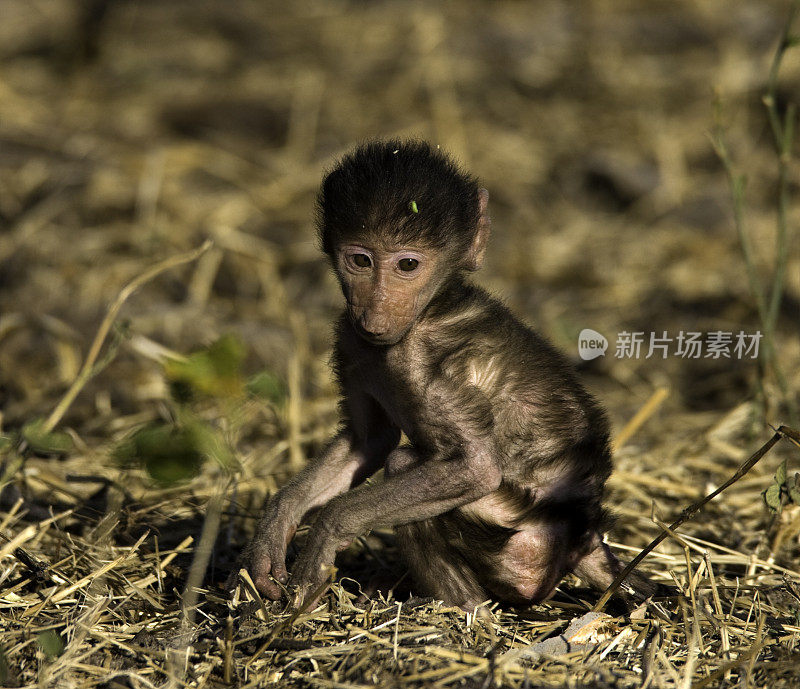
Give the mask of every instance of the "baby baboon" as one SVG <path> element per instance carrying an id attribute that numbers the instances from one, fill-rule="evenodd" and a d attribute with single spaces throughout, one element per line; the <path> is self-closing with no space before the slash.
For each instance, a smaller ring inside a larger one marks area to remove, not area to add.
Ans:
<path id="1" fill-rule="evenodd" d="M 338 325 L 334 361 L 342 392 L 343 425 L 326 450 L 267 502 L 246 558 L 257 587 L 271 599 L 282 595 L 276 582 L 287 583 L 286 549 L 303 517 L 313 508 L 320 508 L 305 545 L 294 564 L 290 583 L 298 585 L 297 604 L 323 584 L 328 564 L 356 537 L 375 527 L 392 526 L 417 583 L 428 594 L 468 609 L 490 597 L 521 604 L 547 599 L 564 575 L 573 571 L 593 587 L 606 588 L 622 566 L 601 539 L 606 520 L 602 504 L 604 484 L 611 471 L 608 425 L 603 411 L 580 384 L 565 358 L 538 334 L 518 321 L 503 304 L 466 280 L 465 273 L 481 267 L 489 234 L 488 193 L 437 149 L 418 141 L 369 142 L 343 158 L 324 180 L 318 198 L 318 223 L 322 246 L 334 268 L 347 303 Z M 385 480 L 367 485 L 359 484 L 383 467 Z M 411 444 L 398 447 L 402 430 Z"/>

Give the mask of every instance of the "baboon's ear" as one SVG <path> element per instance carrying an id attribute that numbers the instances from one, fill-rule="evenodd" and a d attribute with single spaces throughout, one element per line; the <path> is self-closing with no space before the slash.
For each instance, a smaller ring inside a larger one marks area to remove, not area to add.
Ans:
<path id="1" fill-rule="evenodd" d="M 488 239 L 490 232 L 491 221 L 488 212 L 488 206 L 489 194 L 486 189 L 481 188 L 479 191 L 479 216 L 474 238 L 473 239 L 466 258 L 465 266 L 468 270 L 475 271 L 482 267 Z"/>

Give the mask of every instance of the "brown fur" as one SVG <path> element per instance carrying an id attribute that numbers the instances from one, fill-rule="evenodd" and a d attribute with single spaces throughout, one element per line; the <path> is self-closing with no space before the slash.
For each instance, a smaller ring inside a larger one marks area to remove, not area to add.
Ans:
<path id="1" fill-rule="evenodd" d="M 255 585 L 271 598 L 282 593 L 275 581 L 286 582 L 285 550 L 297 526 L 311 508 L 321 509 L 293 569 L 293 583 L 298 585 L 297 603 L 320 585 L 337 552 L 358 535 L 379 526 L 394 526 L 401 550 L 423 592 L 468 608 L 492 596 L 520 604 L 547 598 L 564 575 L 574 569 L 596 587 L 606 587 L 621 567 L 600 537 L 608 519 L 602 507 L 604 484 L 611 470 L 607 420 L 601 408 L 583 388 L 565 359 L 546 340 L 515 318 L 504 305 L 465 280 L 464 272 L 480 268 L 489 232 L 488 194 L 440 153 L 419 142 L 378 142 L 365 146 L 343 160 L 324 181 L 319 203 L 321 240 L 341 283 L 347 306 L 337 326 L 334 366 L 342 388 L 343 427 L 330 447 L 268 502 L 248 554 Z M 385 480 L 367 486 L 358 484 L 385 465 Z M 402 430 L 410 440 L 410 447 L 397 447 Z"/>

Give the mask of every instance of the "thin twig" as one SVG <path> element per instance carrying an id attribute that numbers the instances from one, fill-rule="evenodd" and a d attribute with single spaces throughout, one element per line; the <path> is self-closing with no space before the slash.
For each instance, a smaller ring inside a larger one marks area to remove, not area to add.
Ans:
<path id="1" fill-rule="evenodd" d="M 797 431 L 782 425 L 776 431 L 773 436 L 748 458 L 730 478 L 715 490 L 683 510 L 678 518 L 665 529 L 654 539 L 627 565 L 623 569 L 606 590 L 592 610 L 597 612 L 602 610 L 608 601 L 627 577 L 641 562 L 650 553 L 678 527 L 691 518 L 704 506 L 714 498 L 743 477 L 761 460 L 781 438 L 786 437 L 795 439 L 800 435 Z"/>
<path id="2" fill-rule="evenodd" d="M 778 111 L 777 94 L 779 72 L 786 50 L 792 46 L 791 30 L 800 5 L 800 0 L 794 1 L 770 69 L 767 94 L 762 98 L 767 110 L 774 141 L 778 165 L 777 233 L 776 238 L 775 269 L 767 314 L 770 326 L 773 330 L 776 323 L 781 301 L 787 261 L 787 237 L 789 189 L 788 169 L 791 158 L 791 147 L 794 136 L 794 125 L 796 110 L 794 104 L 788 104 L 783 122 Z"/>
<path id="3" fill-rule="evenodd" d="M 614 452 L 620 449 L 657 410 L 669 395 L 669 390 L 664 387 L 659 387 L 612 440 L 612 448 Z"/>
<path id="4" fill-rule="evenodd" d="M 201 533 L 188 574 L 182 597 L 183 630 L 187 639 L 194 621 L 198 598 L 198 590 L 202 584 L 220 527 L 222 507 L 232 479 L 229 479 L 225 485 L 211 500 L 206 509 L 206 515 Z"/>
<path id="5" fill-rule="evenodd" d="M 793 24 L 800 8 L 800 0 L 794 0 L 770 67 L 767 91 L 763 98 L 773 136 L 778 166 L 775 254 L 771 286 L 768 293 L 759 279 L 744 221 L 744 199 L 745 177 L 735 171 L 725 140 L 723 128 L 718 119 L 712 139 L 712 144 L 726 171 L 733 201 L 734 222 L 745 264 L 750 290 L 754 298 L 763 330 L 764 348 L 763 360 L 765 368 L 771 367 L 788 409 L 790 422 L 796 424 L 799 418 L 797 404 L 788 386 L 777 357 L 774 338 L 784 287 L 790 242 L 788 229 L 789 187 L 789 169 L 796 117 L 796 105 L 788 104 L 783 121 L 778 111 L 777 94 L 779 73 L 786 51 L 796 43 L 791 33 Z"/>
<path id="6" fill-rule="evenodd" d="M 211 240 L 206 240 L 200 247 L 187 252 L 170 257 L 158 263 L 132 280 L 122 288 L 108 310 L 95 336 L 88 354 L 77 376 L 56 407 L 44 423 L 42 430 L 46 433 L 51 432 L 59 422 L 78 394 L 95 372 L 94 366 L 108 333 L 125 301 L 139 288 L 162 273 L 177 266 L 194 261 L 207 251 L 213 244 Z"/>

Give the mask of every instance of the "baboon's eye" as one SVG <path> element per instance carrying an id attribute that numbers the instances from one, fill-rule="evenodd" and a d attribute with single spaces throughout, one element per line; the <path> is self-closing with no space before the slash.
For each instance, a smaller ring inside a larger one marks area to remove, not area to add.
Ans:
<path id="1" fill-rule="evenodd" d="M 371 266 L 371 261 L 368 255 L 361 253 L 356 254 L 352 255 L 352 261 L 357 267 L 364 268 Z"/>
<path id="2" fill-rule="evenodd" d="M 410 272 L 415 270 L 419 264 L 419 260 L 412 258 L 403 258 L 399 260 L 398 265 L 401 271 Z"/>

